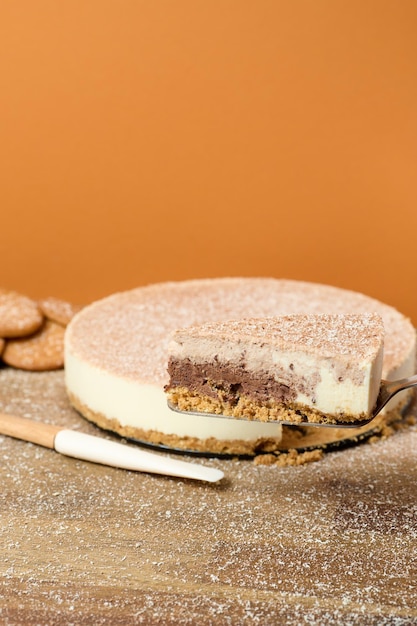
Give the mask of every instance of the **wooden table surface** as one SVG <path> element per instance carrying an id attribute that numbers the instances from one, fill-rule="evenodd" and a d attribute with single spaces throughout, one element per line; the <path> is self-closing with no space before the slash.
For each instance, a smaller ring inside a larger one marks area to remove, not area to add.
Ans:
<path id="1" fill-rule="evenodd" d="M 323 460 L 297 467 L 275 467 L 256 465 L 251 460 L 191 459 L 224 470 L 226 477 L 220 483 L 212 484 L 125 471 L 66 458 L 49 449 L 1 436 L 0 624 L 54 625 L 215 624 L 362 624 L 403 626 L 417 623 L 417 427 L 410 427 L 374 444 L 367 443 L 326 454 Z M 4 368 L 0 370 L 0 410 L 106 436 L 71 409 L 66 398 L 62 372 L 30 373 Z"/>

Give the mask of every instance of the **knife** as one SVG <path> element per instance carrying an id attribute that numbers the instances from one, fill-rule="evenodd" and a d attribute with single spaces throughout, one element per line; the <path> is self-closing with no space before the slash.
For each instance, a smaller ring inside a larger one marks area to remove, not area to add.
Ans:
<path id="1" fill-rule="evenodd" d="M 146 472 L 212 482 L 216 482 L 224 478 L 224 473 L 220 470 L 188 462 L 170 458 L 99 437 L 22 417 L 0 413 L 0 433 L 15 438 L 53 449 L 57 452 L 66 456 L 123 469 Z"/>

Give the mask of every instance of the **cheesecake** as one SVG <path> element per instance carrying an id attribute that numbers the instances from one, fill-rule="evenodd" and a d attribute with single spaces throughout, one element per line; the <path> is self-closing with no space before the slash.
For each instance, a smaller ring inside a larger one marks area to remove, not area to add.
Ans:
<path id="1" fill-rule="evenodd" d="M 252 317 L 266 317 L 299 314 L 379 314 L 383 320 L 385 331 L 382 377 L 390 380 L 414 374 L 415 358 L 415 331 L 409 319 L 392 307 L 360 293 L 322 284 L 271 278 L 208 278 L 194 280 L 157 283 L 113 294 L 87 305 L 73 317 L 65 332 L 65 386 L 70 401 L 76 410 L 88 420 L 105 429 L 144 443 L 164 448 L 210 454 L 255 455 L 261 450 L 274 450 L 280 448 L 285 428 L 278 423 L 237 420 L 177 413 L 169 409 L 164 388 L 170 382 L 167 368 L 171 336 L 175 330 L 189 326 Z M 403 391 L 394 398 L 387 410 L 400 405 L 404 398 Z"/>
<path id="2" fill-rule="evenodd" d="M 383 364 L 384 324 L 379 314 L 328 314 L 316 315 L 296 314 L 276 317 L 244 319 L 186 327 L 175 332 L 169 346 L 168 372 L 170 380 L 165 389 L 172 407 L 177 409 L 261 421 L 283 421 L 291 423 L 355 423 L 367 418 L 375 405 L 379 390 Z"/>

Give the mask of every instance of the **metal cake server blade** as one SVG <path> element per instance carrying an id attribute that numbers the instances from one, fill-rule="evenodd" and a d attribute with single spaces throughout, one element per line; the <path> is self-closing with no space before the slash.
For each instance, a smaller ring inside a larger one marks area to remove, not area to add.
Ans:
<path id="1" fill-rule="evenodd" d="M 300 421 L 280 420 L 275 420 L 283 425 L 296 426 L 308 426 L 338 428 L 359 428 L 372 422 L 386 405 L 396 394 L 409 388 L 417 386 L 417 374 L 416 375 L 393 381 L 381 380 L 380 388 L 376 403 L 372 411 L 365 419 L 361 420 L 344 422 L 340 421 L 334 422 L 314 422 L 308 421 L 307 416 L 300 411 Z M 248 418 L 231 416 L 220 414 L 197 411 L 185 410 L 180 409 L 168 399 L 168 407 L 172 410 L 179 413 L 200 416 L 223 418 L 236 420 L 255 421 Z M 259 420 L 260 423 L 274 423 L 273 419 L 266 422 Z"/>

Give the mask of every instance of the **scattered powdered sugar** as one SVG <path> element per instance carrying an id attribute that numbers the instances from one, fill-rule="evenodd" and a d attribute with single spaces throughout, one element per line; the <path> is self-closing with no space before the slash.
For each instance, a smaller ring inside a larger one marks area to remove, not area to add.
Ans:
<path id="1" fill-rule="evenodd" d="M 251 317 L 269 317 L 279 315 L 308 314 L 377 314 L 382 317 L 385 329 L 384 360 L 383 376 L 388 377 L 389 373 L 405 361 L 414 350 L 415 332 L 409 320 L 393 308 L 361 294 L 329 286 L 294 281 L 263 278 L 228 278 L 198 280 L 157 284 L 114 295 L 86 307 L 71 323 L 67 332 L 67 348 L 93 365 L 103 368 L 118 375 L 153 384 L 164 385 L 167 381 L 166 371 L 169 342 L 172 332 L 179 328 L 204 323 Z"/>
<path id="2" fill-rule="evenodd" d="M 327 454 L 321 462 L 295 467 L 268 467 L 244 460 L 188 459 L 224 470 L 225 480 L 212 484 L 125 471 L 79 461 L 27 443 L 1 436 L 0 470 L 2 479 L 1 519 L 0 622 L 5 626 L 40 624 L 52 626 L 88 623 L 98 626 L 106 624 L 213 625 L 241 624 L 332 625 L 408 626 L 417 622 L 417 513 L 416 490 L 417 464 L 417 428 L 411 427 L 373 445 L 363 445 Z M 63 372 L 33 373 L 4 368 L 0 370 L 0 410 L 108 437 L 72 410 L 65 395 Z"/>

